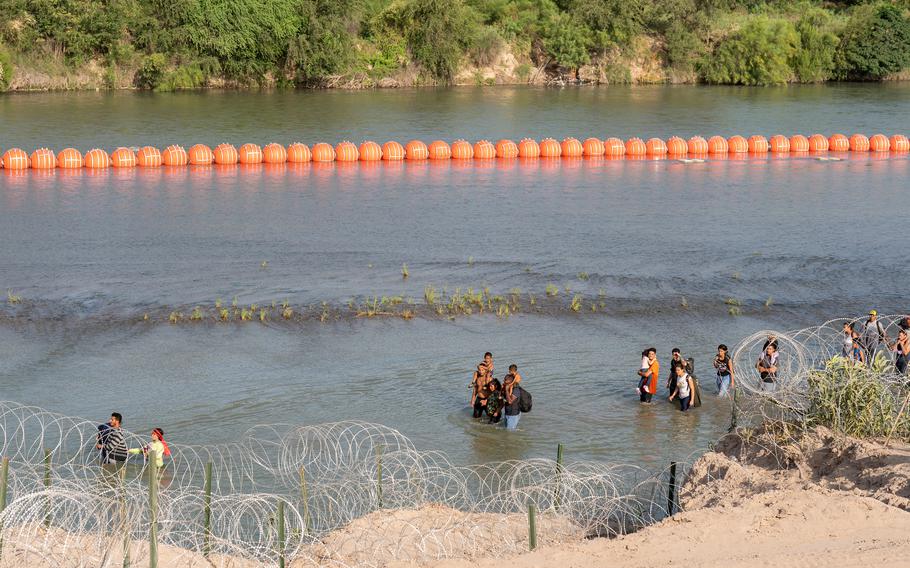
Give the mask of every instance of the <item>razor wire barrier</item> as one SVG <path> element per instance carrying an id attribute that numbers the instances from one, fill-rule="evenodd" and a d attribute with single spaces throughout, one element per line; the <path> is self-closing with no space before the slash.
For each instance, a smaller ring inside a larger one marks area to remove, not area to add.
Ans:
<path id="1" fill-rule="evenodd" d="M 534 459 L 455 467 L 442 452 L 420 451 L 403 434 L 380 424 L 342 422 L 302 427 L 289 425 L 255 426 L 233 443 L 209 446 L 170 445 L 172 454 L 158 475 L 155 552 L 161 565 L 278 566 L 285 559 L 288 565 L 377 566 L 392 560 L 422 561 L 454 557 L 499 556 L 529 550 L 528 509 L 534 506 L 537 546 L 631 532 L 667 515 L 667 473 L 628 465 Z M 0 514 L 0 566 L 103 566 L 148 565 L 150 553 L 149 469 L 143 455 L 130 456 L 124 465 L 99 465 L 96 423 L 12 402 L 0 402 L 0 453 L 10 458 L 7 508 Z M 141 447 L 146 440 L 124 431 L 128 447 Z"/>

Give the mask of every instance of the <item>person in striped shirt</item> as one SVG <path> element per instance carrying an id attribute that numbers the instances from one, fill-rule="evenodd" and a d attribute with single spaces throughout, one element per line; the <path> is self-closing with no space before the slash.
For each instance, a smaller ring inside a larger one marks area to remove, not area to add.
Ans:
<path id="1" fill-rule="evenodd" d="M 113 412 L 108 423 L 100 425 L 98 429 L 96 449 L 100 450 L 101 460 L 101 465 L 114 464 L 121 464 L 125 462 L 128 454 L 128 450 L 123 432 L 121 427 L 122 421 L 122 414 Z"/>

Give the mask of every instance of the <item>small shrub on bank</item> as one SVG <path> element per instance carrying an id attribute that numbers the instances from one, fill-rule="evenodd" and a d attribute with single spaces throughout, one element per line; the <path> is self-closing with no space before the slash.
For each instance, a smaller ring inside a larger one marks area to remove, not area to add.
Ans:
<path id="1" fill-rule="evenodd" d="M 890 4 L 860 6 L 855 11 L 842 35 L 835 57 L 837 76 L 842 79 L 863 80 L 880 80 L 890 74 L 898 72 L 910 66 L 910 21 L 902 9 Z"/>
<path id="2" fill-rule="evenodd" d="M 721 41 L 713 51 L 702 58 L 700 69 L 703 79 L 709 83 L 752 85 L 770 85 L 787 83 L 793 75 L 789 60 L 798 52 L 800 39 L 793 25 L 789 21 L 764 18 L 755 18 L 744 27 Z"/>

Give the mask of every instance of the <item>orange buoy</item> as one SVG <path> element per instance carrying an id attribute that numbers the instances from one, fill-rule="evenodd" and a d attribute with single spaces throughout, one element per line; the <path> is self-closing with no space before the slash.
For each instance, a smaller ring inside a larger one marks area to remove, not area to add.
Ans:
<path id="1" fill-rule="evenodd" d="M 331 162 L 335 161 L 336 156 L 334 148 L 329 143 L 320 142 L 313 145 L 312 150 L 312 161 L 317 162 Z"/>
<path id="2" fill-rule="evenodd" d="M 360 161 L 380 161 L 382 158 L 382 149 L 375 141 L 363 141 L 360 146 L 359 149 Z"/>
<path id="3" fill-rule="evenodd" d="M 137 166 L 137 158 L 135 153 L 131 149 L 124 147 L 120 147 L 115 149 L 110 156 L 112 167 L 119 168 L 129 168 Z"/>
<path id="4" fill-rule="evenodd" d="M 339 162 L 354 162 L 360 159 L 358 147 L 350 141 L 343 141 L 337 145 L 334 150 L 335 156 L 335 160 Z M 320 162 L 324 160 L 316 160 Z"/>
<path id="5" fill-rule="evenodd" d="M 639 138 L 635 137 L 628 140 L 625 145 L 626 154 L 627 156 L 636 157 L 645 156 L 647 153 L 647 145 Z"/>
<path id="6" fill-rule="evenodd" d="M 785 136 L 777 134 L 772 136 L 768 141 L 768 149 L 774 153 L 788 153 L 790 150 L 790 140 Z"/>
<path id="7" fill-rule="evenodd" d="M 728 147 L 728 153 L 734 154 L 739 153 L 747 153 L 749 149 L 748 141 L 743 137 L 739 135 L 735 135 L 727 139 Z"/>
<path id="8" fill-rule="evenodd" d="M 66 148 L 57 154 L 57 163 L 59 168 L 68 169 L 82 168 L 84 165 L 82 153 L 73 148 Z"/>
<path id="9" fill-rule="evenodd" d="M 589 137 L 583 143 L 583 152 L 585 156 L 593 157 L 596 156 L 602 156 L 606 151 L 604 143 L 599 138 Z"/>
<path id="10" fill-rule="evenodd" d="M 390 161 L 399 161 L 404 160 L 406 155 L 404 147 L 399 143 L 395 141 L 387 141 L 382 147 L 383 160 Z"/>
<path id="11" fill-rule="evenodd" d="M 869 138 L 869 146 L 871 151 L 876 152 L 886 152 L 890 150 L 890 140 L 885 135 L 881 134 L 875 134 Z"/>
<path id="12" fill-rule="evenodd" d="M 685 156 L 689 151 L 689 145 L 685 140 L 677 136 L 671 136 L 666 143 L 667 154 L 675 156 Z"/>
<path id="13" fill-rule="evenodd" d="M 663 156 L 667 154 L 668 150 L 666 143 L 660 138 L 653 137 L 649 139 L 646 144 L 646 150 L 648 155 L 655 156 Z"/>
<path id="14" fill-rule="evenodd" d="M 910 140 L 904 135 L 899 134 L 895 134 L 890 137 L 890 148 L 892 152 L 910 152 Z"/>
<path id="15" fill-rule="evenodd" d="M 160 152 L 157 148 L 150 146 L 146 146 L 137 151 L 137 164 L 142 167 L 158 167 L 162 165 L 162 157 Z"/>
<path id="16" fill-rule="evenodd" d="M 626 151 L 625 144 L 620 138 L 611 137 L 604 140 L 605 151 L 605 155 L 612 158 L 624 157 Z"/>
<path id="17" fill-rule="evenodd" d="M 264 163 L 273 164 L 282 164 L 287 162 L 287 152 L 283 145 L 274 142 L 266 145 L 262 150 L 262 158 Z"/>
<path id="18" fill-rule="evenodd" d="M 519 142 L 518 147 L 519 157 L 524 158 L 538 158 L 540 155 L 540 148 L 538 143 L 534 140 L 530 138 L 524 138 Z"/>
<path id="19" fill-rule="evenodd" d="M 8 170 L 25 170 L 30 167 L 30 163 L 28 154 L 19 148 L 11 148 L 4 153 L 2 159 L 3 167 Z"/>
<path id="20" fill-rule="evenodd" d="M 249 143 L 244 143 L 238 150 L 238 161 L 242 164 L 258 164 L 262 162 L 262 150 L 257 144 Z"/>
<path id="21" fill-rule="evenodd" d="M 847 152 L 850 148 L 850 141 L 846 136 L 842 134 L 837 133 L 829 137 L 829 150 L 833 152 Z"/>
<path id="22" fill-rule="evenodd" d="M 30 168 L 38 170 L 47 170 L 56 169 L 57 165 L 57 160 L 55 154 L 50 150 L 46 148 L 41 148 L 34 150 L 30 157 Z"/>
<path id="23" fill-rule="evenodd" d="M 709 138 L 707 142 L 708 144 L 708 152 L 711 154 L 727 154 L 729 151 L 729 147 L 726 139 L 721 136 L 716 135 Z"/>
<path id="24" fill-rule="evenodd" d="M 562 150 L 561 146 L 554 138 L 545 138 L 539 143 L 540 153 L 540 157 L 551 158 L 561 156 Z"/>
<path id="25" fill-rule="evenodd" d="M 95 148 L 89 151 L 85 156 L 84 162 L 85 164 L 85 168 L 94 169 L 104 169 L 110 167 L 110 159 L 108 154 L 104 150 Z"/>
<path id="26" fill-rule="evenodd" d="M 870 148 L 870 141 L 866 136 L 862 134 L 857 133 L 852 135 L 849 139 L 849 147 L 850 151 L 857 152 L 868 152 Z"/>
<path id="27" fill-rule="evenodd" d="M 481 140 L 474 144 L 474 160 L 487 160 L 496 158 L 496 149 L 490 141 L 486 140 Z"/>
<path id="28" fill-rule="evenodd" d="M 827 152 L 829 149 L 829 140 L 824 136 L 820 134 L 814 134 L 809 137 L 808 142 L 810 152 Z"/>
<path id="29" fill-rule="evenodd" d="M 426 160 L 429 154 L 428 149 L 425 143 L 419 140 L 410 140 L 405 147 L 405 158 L 408 160 Z"/>
<path id="30" fill-rule="evenodd" d="M 233 165 L 237 163 L 238 159 L 238 154 L 236 149 L 233 145 L 226 143 L 221 143 L 213 151 L 213 156 L 215 164 L 222 165 Z"/>
<path id="31" fill-rule="evenodd" d="M 577 139 L 573 137 L 568 137 L 563 140 L 561 144 L 561 156 L 569 158 L 580 157 L 584 155 L 584 151 L 582 143 Z"/>
<path id="32" fill-rule="evenodd" d="M 497 157 L 505 159 L 513 159 L 518 157 L 519 153 L 517 145 L 511 139 L 501 139 L 495 144 L 495 149 Z"/>
<path id="33" fill-rule="evenodd" d="M 769 149 L 769 145 L 768 141 L 764 136 L 758 135 L 753 135 L 748 139 L 747 144 L 748 150 L 749 152 L 758 154 L 767 153 Z"/>
<path id="34" fill-rule="evenodd" d="M 162 164 L 168 166 L 186 166 L 188 162 L 188 157 L 187 153 L 183 147 L 178 145 L 171 145 L 166 148 L 162 154 Z"/>
<path id="35" fill-rule="evenodd" d="M 708 153 L 708 143 L 702 136 L 693 136 L 687 141 L 688 151 L 689 154 L 698 155 L 704 155 Z M 669 143 L 668 148 L 669 150 Z"/>
<path id="36" fill-rule="evenodd" d="M 428 157 L 432 160 L 446 160 L 452 158 L 452 152 L 449 144 L 441 140 L 433 140 L 428 147 Z"/>
<path id="37" fill-rule="evenodd" d="M 789 138 L 789 147 L 791 152 L 808 152 L 810 149 L 810 143 L 808 138 L 802 135 L 794 135 Z"/>
<path id="38" fill-rule="evenodd" d="M 201 144 L 195 144 L 189 149 L 187 154 L 188 158 L 188 165 L 211 165 L 214 160 L 213 152 L 207 145 Z"/>
<path id="39" fill-rule="evenodd" d="M 464 160 L 468 160 L 473 159 L 474 153 L 473 146 L 468 142 L 462 139 L 460 139 L 453 142 L 451 148 L 453 159 Z"/>
<path id="40" fill-rule="evenodd" d="M 308 146 L 298 142 L 288 145 L 287 152 L 288 162 L 295 163 L 304 163 L 312 161 L 312 154 Z"/>

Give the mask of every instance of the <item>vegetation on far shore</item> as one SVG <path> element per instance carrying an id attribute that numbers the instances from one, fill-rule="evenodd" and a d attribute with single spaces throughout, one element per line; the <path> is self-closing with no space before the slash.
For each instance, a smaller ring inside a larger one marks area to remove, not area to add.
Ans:
<path id="1" fill-rule="evenodd" d="M 285 86 L 348 87 L 576 80 L 605 83 L 652 82 L 696 82 L 755 85 L 842 80 L 880 80 L 899 75 L 910 67 L 910 0 L 800 0 L 369 0 L 183 0 L 176 2 L 125 0 L 0 0 L 0 89 L 86 87 L 173 90 L 212 87 Z"/>

